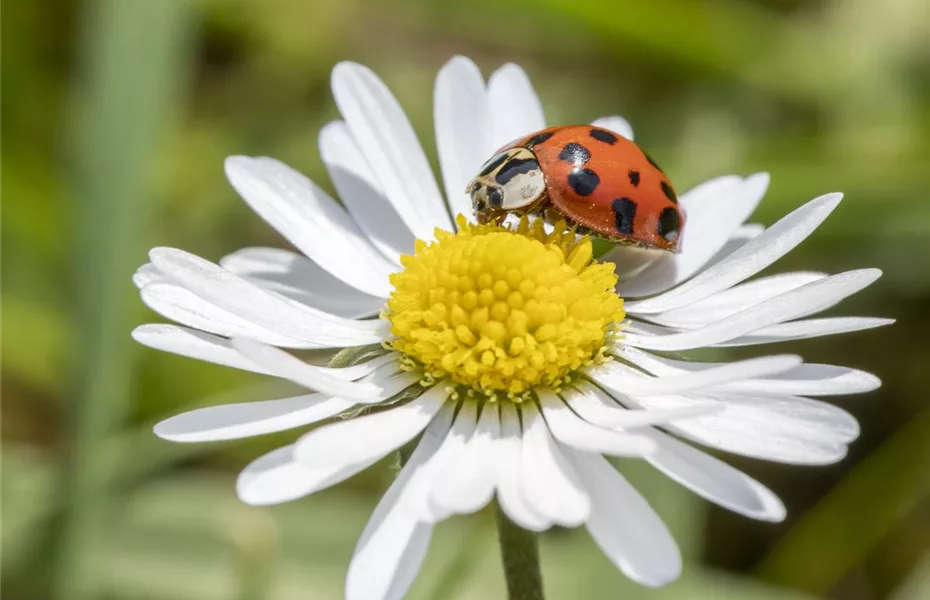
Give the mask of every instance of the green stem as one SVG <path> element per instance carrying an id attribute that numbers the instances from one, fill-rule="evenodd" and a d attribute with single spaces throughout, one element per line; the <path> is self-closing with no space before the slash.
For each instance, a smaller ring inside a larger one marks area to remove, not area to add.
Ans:
<path id="1" fill-rule="evenodd" d="M 539 561 L 538 540 L 535 533 L 520 528 L 507 517 L 499 505 L 495 503 L 495 515 L 509 600 L 544 600 L 542 580 Z"/>

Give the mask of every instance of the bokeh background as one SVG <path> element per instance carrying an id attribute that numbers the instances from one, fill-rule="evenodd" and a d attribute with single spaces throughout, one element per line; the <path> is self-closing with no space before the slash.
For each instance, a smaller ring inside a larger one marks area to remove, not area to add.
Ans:
<path id="1" fill-rule="evenodd" d="M 793 467 L 725 457 L 784 497 L 790 517 L 779 525 L 756 523 L 715 508 L 632 461 L 619 463 L 673 527 L 688 561 L 682 580 L 660 591 L 637 589 L 609 564 L 583 531 L 551 531 L 541 541 L 549 598 L 789 599 L 823 597 L 857 600 L 930 598 L 930 202 L 930 5 L 924 0 L 473 0 L 461 3 L 438 0 L 7 0 L 2 6 L 2 402 L 2 596 L 11 600 L 165 599 L 170 600 L 338 598 L 354 542 L 394 471 L 389 461 L 333 489 L 281 507 L 261 509 L 239 505 L 234 492 L 235 473 L 258 454 L 295 437 L 293 433 L 253 440 L 188 446 L 165 443 L 150 433 L 153 422 L 193 406 L 275 397 L 287 392 L 284 384 L 135 346 L 128 334 L 139 323 L 158 319 L 140 303 L 129 276 L 152 245 L 178 246 L 214 260 L 242 246 L 286 244 L 239 200 L 223 178 L 222 161 L 227 154 L 273 155 L 327 185 L 315 142 L 319 128 L 337 115 L 328 87 L 329 71 L 338 60 L 353 59 L 373 67 L 399 97 L 434 161 L 431 104 L 434 73 L 454 53 L 473 56 L 486 75 L 506 60 L 523 64 L 536 84 L 551 124 L 585 122 L 602 115 L 623 113 L 681 190 L 713 175 L 768 170 L 774 182 L 755 220 L 768 224 L 819 193 L 842 190 L 847 198 L 822 229 L 778 265 L 779 270 L 881 267 L 885 278 L 833 311 L 837 314 L 896 317 L 899 323 L 884 329 L 754 350 L 800 352 L 810 361 L 849 365 L 875 372 L 885 381 L 881 391 L 834 400 L 859 418 L 864 432 L 845 461 L 827 468 Z M 442 524 L 411 597 L 423 599 L 501 598 L 504 590 L 491 516 L 486 513 Z"/>

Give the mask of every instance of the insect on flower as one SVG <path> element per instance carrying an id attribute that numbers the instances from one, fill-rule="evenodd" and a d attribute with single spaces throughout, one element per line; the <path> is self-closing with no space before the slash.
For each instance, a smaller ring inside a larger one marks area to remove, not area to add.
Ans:
<path id="1" fill-rule="evenodd" d="M 605 128 L 589 125 L 551 127 L 512 142 L 500 150 L 481 167 L 478 175 L 467 187 L 477 219 L 482 223 L 502 223 L 508 214 L 522 215 L 538 213 L 551 223 L 562 220 L 577 227 L 578 232 L 594 234 L 612 241 L 678 252 L 684 220 L 675 191 L 662 169 L 634 142 Z"/>

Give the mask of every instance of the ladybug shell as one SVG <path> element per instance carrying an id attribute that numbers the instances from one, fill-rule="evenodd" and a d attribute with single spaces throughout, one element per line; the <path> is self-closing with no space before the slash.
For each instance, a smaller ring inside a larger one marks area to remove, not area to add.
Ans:
<path id="1" fill-rule="evenodd" d="M 613 241 L 637 244 L 677 252 L 684 222 L 676 194 L 669 180 L 655 162 L 632 141 L 606 129 L 588 125 L 551 127 L 511 143 L 502 150 L 523 146 L 534 153 L 545 178 L 548 197 L 556 209 L 571 221 L 588 229 L 593 233 Z"/>

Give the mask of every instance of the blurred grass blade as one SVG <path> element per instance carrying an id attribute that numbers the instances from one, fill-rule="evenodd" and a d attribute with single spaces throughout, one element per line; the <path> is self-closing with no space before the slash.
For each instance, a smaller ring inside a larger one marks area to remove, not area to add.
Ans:
<path id="1" fill-rule="evenodd" d="M 930 410 L 918 415 L 853 471 L 794 527 L 761 564 L 759 574 L 766 579 L 787 586 L 799 588 L 820 595 L 824 594 L 865 558 L 869 551 L 904 517 L 930 495 Z"/>
<path id="2" fill-rule="evenodd" d="M 190 8 L 184 0 L 100 0 L 87 3 L 79 42 L 80 78 L 75 90 L 76 109 L 72 140 L 74 191 L 77 206 L 73 276 L 81 330 L 77 331 L 72 426 L 64 492 L 70 499 L 63 528 L 53 589 L 54 597 L 81 600 L 97 596 L 93 546 L 107 539 L 106 522 L 110 507 L 100 481 L 108 476 L 104 467 L 106 438 L 121 424 L 132 389 L 133 369 L 130 333 L 136 301 L 129 279 L 136 265 L 143 257 L 139 243 L 158 135 L 170 120 L 190 45 Z"/>

